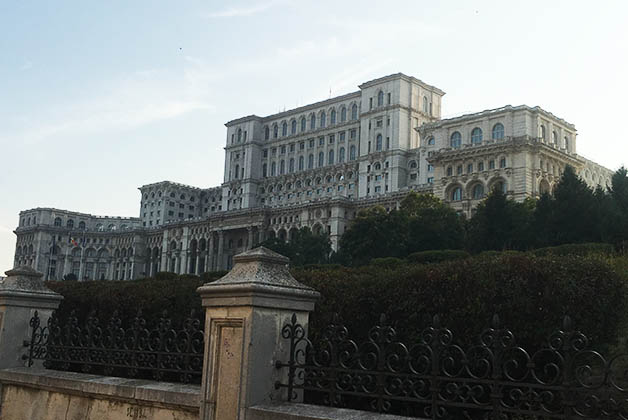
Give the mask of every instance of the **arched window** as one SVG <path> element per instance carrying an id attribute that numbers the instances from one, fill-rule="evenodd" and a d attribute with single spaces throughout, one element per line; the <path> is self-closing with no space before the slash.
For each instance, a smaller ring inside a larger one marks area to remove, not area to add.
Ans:
<path id="1" fill-rule="evenodd" d="M 323 110 L 320 115 L 320 127 L 323 128 L 326 126 L 326 114 Z"/>
<path id="2" fill-rule="evenodd" d="M 356 148 L 353 144 L 350 148 L 349 160 L 353 161 L 354 160 L 356 159 Z"/>
<path id="3" fill-rule="evenodd" d="M 330 114 L 330 124 L 332 125 L 336 123 L 336 111 L 334 110 L 332 110 Z"/>
<path id="4" fill-rule="evenodd" d="M 492 131 L 492 139 L 495 140 L 502 140 L 504 137 L 504 128 L 503 124 L 499 123 L 497 123 L 493 126 Z"/>
<path id="5" fill-rule="evenodd" d="M 459 186 L 458 186 L 454 188 L 451 193 L 451 200 L 454 201 L 461 201 L 462 199 L 462 188 Z"/>
<path id="6" fill-rule="evenodd" d="M 446 172 L 447 172 L 447 176 L 452 176 L 453 172 L 453 170 L 452 166 L 448 166 Z"/>
<path id="7" fill-rule="evenodd" d="M 556 131 L 552 131 L 552 144 L 554 145 L 558 145 L 558 139 Z"/>
<path id="8" fill-rule="evenodd" d="M 377 171 L 381 170 L 381 164 L 378 162 L 374 164 L 374 170 L 378 170 Z"/>
<path id="9" fill-rule="evenodd" d="M 288 126 L 286 122 L 283 122 L 282 127 L 282 136 L 286 136 L 287 134 L 287 132 Z"/>
<path id="10" fill-rule="evenodd" d="M 271 176 L 275 176 L 276 174 L 276 162 L 272 162 L 271 165 Z"/>
<path id="11" fill-rule="evenodd" d="M 296 120 L 293 120 L 291 123 L 291 134 L 296 134 L 297 130 L 297 124 Z"/>
<path id="12" fill-rule="evenodd" d="M 299 157 L 298 170 L 300 171 L 304 170 L 304 157 L 302 156 Z"/>
<path id="13" fill-rule="evenodd" d="M 357 104 L 353 104 L 351 112 L 351 119 L 353 120 L 357 120 L 358 109 Z"/>
<path id="14" fill-rule="evenodd" d="M 267 164 L 265 163 L 264 162 L 263 167 L 262 176 L 265 177 L 267 177 Z"/>
<path id="15" fill-rule="evenodd" d="M 74 221 L 70 219 L 71 220 L 68 220 L 66 224 L 67 228 L 71 228 L 70 229 L 74 228 Z"/>
<path id="16" fill-rule="evenodd" d="M 308 169 L 312 169 L 314 164 L 314 158 L 313 154 L 310 154 L 308 157 Z"/>
<path id="17" fill-rule="evenodd" d="M 310 129 L 313 130 L 315 129 L 316 125 L 316 118 L 314 114 L 311 115 L 310 124 Z"/>
<path id="18" fill-rule="evenodd" d="M 329 165 L 333 165 L 334 163 L 334 150 L 332 149 L 333 150 L 329 150 L 328 157 L 328 163 Z"/>
<path id="19" fill-rule="evenodd" d="M 377 98 L 377 105 L 379 106 L 383 106 L 384 102 L 384 95 L 383 91 L 379 91 Z"/>
<path id="20" fill-rule="evenodd" d="M 500 180 L 500 181 L 495 182 L 492 187 L 492 190 L 495 190 L 500 191 L 505 194 L 506 194 L 507 190 L 506 191 L 506 186 L 505 182 L 504 182 Z"/>
<path id="21" fill-rule="evenodd" d="M 238 129 L 237 136 L 237 142 L 241 142 L 242 134 L 242 130 L 240 129 Z"/>
<path id="22" fill-rule="evenodd" d="M 234 177 L 236 179 L 238 179 L 239 175 L 239 165 L 237 165 L 235 166 Z"/>
<path id="23" fill-rule="evenodd" d="M 79 229 L 85 229 L 86 225 L 85 222 L 82 221 L 78 223 L 80 224 L 78 225 Z"/>
<path id="24" fill-rule="evenodd" d="M 294 158 L 290 158 L 289 165 L 289 173 L 293 173 L 295 168 L 294 169 L 294 165 L 295 163 Z"/>
<path id="25" fill-rule="evenodd" d="M 423 98 L 423 109 L 424 113 L 428 113 L 429 111 L 428 99 L 425 95 Z"/>
<path id="26" fill-rule="evenodd" d="M 565 136 L 564 139 L 564 147 L 568 152 L 570 147 L 570 142 L 569 137 Z"/>
<path id="27" fill-rule="evenodd" d="M 344 147 L 341 147 L 339 150 L 338 162 L 341 163 L 343 163 L 345 160 L 345 151 Z"/>
<path id="28" fill-rule="evenodd" d="M 457 131 L 451 135 L 450 142 L 450 144 L 452 148 L 460 148 L 461 146 L 461 134 Z"/>
<path id="29" fill-rule="evenodd" d="M 417 167 L 417 162 L 413 160 L 412 162 L 411 160 L 409 167 L 412 169 L 416 169 Z"/>
<path id="30" fill-rule="evenodd" d="M 282 160 L 280 162 L 280 175 L 283 175 L 285 172 L 285 162 L 286 161 Z"/>
<path id="31" fill-rule="evenodd" d="M 381 151 L 382 149 L 382 135 L 380 134 L 378 134 L 376 138 L 376 149 L 377 151 Z"/>
<path id="32" fill-rule="evenodd" d="M 324 166 L 324 154 L 323 152 L 319 152 L 318 159 L 318 167 L 320 167 Z"/>
<path id="33" fill-rule="evenodd" d="M 278 126 L 275 124 L 273 127 L 273 138 L 277 138 L 278 136 Z"/>
<path id="34" fill-rule="evenodd" d="M 54 219 L 54 226 L 62 226 L 62 222 L 61 218 L 58 217 Z"/>
<path id="35" fill-rule="evenodd" d="M 546 140 L 546 130 L 544 125 L 541 125 L 539 129 L 539 134 L 541 139 L 544 141 Z"/>
<path id="36" fill-rule="evenodd" d="M 435 145 L 435 141 L 434 137 L 429 137 L 427 141 L 427 144 L 431 146 L 431 145 Z"/>
<path id="37" fill-rule="evenodd" d="M 341 109 L 341 114 L 340 118 L 341 122 L 345 122 L 346 120 L 347 115 L 346 111 L 346 107 L 343 106 Z"/>
<path id="38" fill-rule="evenodd" d="M 306 119 L 307 118 L 303 117 L 301 119 L 301 132 L 304 132 L 306 129 Z"/>
<path id="39" fill-rule="evenodd" d="M 484 194 L 484 186 L 481 184 L 477 184 L 473 187 L 472 191 L 472 195 L 473 199 L 479 199 L 483 198 Z"/>
<path id="40" fill-rule="evenodd" d="M 268 126 L 265 126 L 265 140 L 269 140 L 270 134 L 270 130 Z"/>
<path id="41" fill-rule="evenodd" d="M 471 135 L 472 144 L 473 144 L 477 145 L 482 143 L 483 135 L 482 130 L 478 127 L 477 127 L 472 130 Z"/>

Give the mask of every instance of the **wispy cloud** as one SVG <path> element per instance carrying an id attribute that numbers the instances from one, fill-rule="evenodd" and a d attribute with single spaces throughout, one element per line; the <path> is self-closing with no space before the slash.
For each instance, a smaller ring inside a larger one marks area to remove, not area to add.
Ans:
<path id="1" fill-rule="evenodd" d="M 123 79 L 113 81 L 94 89 L 88 98 L 84 98 L 58 105 L 49 110 L 43 111 L 37 115 L 30 115 L 13 134 L 5 131 L 0 137 L 17 140 L 21 143 L 33 144 L 56 135 L 70 133 L 84 134 L 112 130 L 122 130 L 137 127 L 158 121 L 175 118 L 194 111 L 212 112 L 215 108 L 209 99 L 209 77 L 205 74 L 204 78 L 196 74 L 198 65 L 191 63 L 180 72 L 153 70 L 138 71 Z"/>
<path id="2" fill-rule="evenodd" d="M 33 63 L 30 61 L 26 61 L 21 67 L 20 65 L 20 70 L 25 71 L 31 69 L 33 67 Z"/>
<path id="3" fill-rule="evenodd" d="M 209 13 L 205 16 L 208 18 L 227 18 L 234 17 L 249 16 L 260 13 L 280 3 L 280 1 L 274 0 L 247 7 L 233 7 L 214 12 Z"/>

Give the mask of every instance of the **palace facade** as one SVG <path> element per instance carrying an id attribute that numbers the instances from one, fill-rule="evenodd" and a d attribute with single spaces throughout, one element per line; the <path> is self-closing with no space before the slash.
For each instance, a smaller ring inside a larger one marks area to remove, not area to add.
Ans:
<path id="1" fill-rule="evenodd" d="M 359 210 L 374 205 L 395 209 L 408 191 L 431 192 L 467 217 L 492 188 L 499 188 L 517 202 L 552 190 L 566 165 L 571 165 L 590 186 L 608 187 L 613 172 L 576 154 L 577 133 L 574 125 L 538 107 L 509 106 L 441 120 L 443 91 L 418 79 L 399 73 L 363 83 L 355 92 L 265 117 L 252 115 L 228 121 L 223 184 L 212 188 L 200 188 L 167 181 L 141 186 L 139 218 L 104 217 L 50 208 L 37 208 L 20 212 L 14 266 L 27 265 L 45 273 L 47 279 L 60 280 L 70 273 L 82 280 L 101 279 L 125 280 L 154 275 L 160 271 L 197 274 L 230 268 L 233 256 L 273 236 L 288 241 L 301 226 L 329 235 L 334 248 Z"/>

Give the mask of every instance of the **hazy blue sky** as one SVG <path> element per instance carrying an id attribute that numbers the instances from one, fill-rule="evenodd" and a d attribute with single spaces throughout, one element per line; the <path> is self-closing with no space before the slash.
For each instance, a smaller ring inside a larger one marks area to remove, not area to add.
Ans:
<path id="1" fill-rule="evenodd" d="M 265 115 L 336 95 L 356 90 L 359 83 L 391 73 L 402 72 L 444 89 L 443 116 L 450 116 L 513 104 L 539 105 L 578 127 L 578 152 L 614 170 L 628 161 L 628 136 L 625 131 L 628 65 L 628 1 L 616 1 L 307 1 L 255 0 L 247 2 L 225 1 L 48 1 L 0 0 L 0 273 L 12 267 L 18 211 L 36 207 L 53 207 L 105 215 L 139 215 L 139 186 L 165 179 L 205 187 L 218 185 L 222 180 L 226 121 L 249 114 Z"/>

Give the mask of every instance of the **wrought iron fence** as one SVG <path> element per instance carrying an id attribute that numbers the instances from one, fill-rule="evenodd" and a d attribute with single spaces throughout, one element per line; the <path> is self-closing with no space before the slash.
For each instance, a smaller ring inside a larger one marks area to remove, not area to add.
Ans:
<path id="1" fill-rule="evenodd" d="M 494 318 L 491 326 L 480 335 L 478 343 L 465 348 L 455 343 L 452 332 L 441 325 L 438 317 L 433 318 L 432 326 L 423 330 L 417 343 L 409 346 L 396 340 L 396 332 L 382 316 L 378 325 L 371 329 L 366 340 L 360 343 L 352 340 L 346 327 L 335 317 L 317 341 L 306 339 L 304 329 L 293 316 L 291 322 L 283 326 L 282 335 L 290 343 L 290 360 L 275 363 L 278 368 L 287 368 L 287 380 L 276 382 L 276 388 L 286 388 L 289 402 L 304 393 L 306 402 L 435 419 L 488 419 L 497 420 L 532 419 L 628 419 L 628 353 L 608 358 L 589 348 L 587 337 L 574 329 L 569 317 L 565 318 L 561 329 L 552 334 L 545 347 L 530 353 L 516 344 L 515 334 L 501 327 L 498 316 Z"/>
<path id="2" fill-rule="evenodd" d="M 165 311 L 150 329 L 140 310 L 125 328 L 116 311 L 103 325 L 93 312 L 81 325 L 74 312 L 63 322 L 54 313 L 43 326 L 36 310 L 30 321 L 31 339 L 23 344 L 29 349 L 23 357 L 27 362 L 28 366 L 32 366 L 35 360 L 43 360 L 44 367 L 57 370 L 72 371 L 133 378 L 141 378 L 188 383 L 200 383 L 203 362 L 204 342 L 204 335 L 201 321 L 195 317 L 194 313 L 184 321 L 181 329 L 174 329 L 171 320 Z"/>

